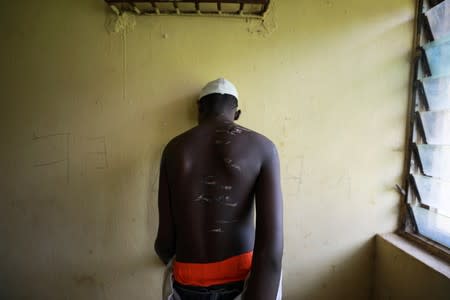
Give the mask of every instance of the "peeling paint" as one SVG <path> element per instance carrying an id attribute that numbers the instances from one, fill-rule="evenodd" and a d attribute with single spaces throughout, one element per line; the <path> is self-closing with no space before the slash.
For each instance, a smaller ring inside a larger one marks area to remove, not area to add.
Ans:
<path id="1" fill-rule="evenodd" d="M 276 1 L 272 0 L 270 4 L 269 8 L 265 15 L 263 19 L 260 20 L 256 19 L 246 19 L 247 28 L 247 32 L 253 36 L 261 38 L 268 38 L 271 34 L 277 30 L 278 26 L 276 20 Z"/>
<path id="2" fill-rule="evenodd" d="M 297 299 L 344 294 L 350 299 L 369 298 L 367 284 L 373 245 L 369 242 L 375 232 L 395 230 L 397 224 L 398 196 L 385 188 L 398 181 L 402 159 L 399 146 L 404 134 L 406 96 L 403 87 L 409 70 L 408 59 L 414 14 L 412 1 L 386 1 L 366 3 L 362 1 L 335 2 L 332 9 L 326 8 L 322 1 L 276 1 L 278 29 L 271 35 L 262 27 L 270 25 L 269 15 L 264 23 L 218 18 L 139 17 L 133 32 L 119 31 L 120 26 L 106 32 L 104 3 L 75 1 L 68 6 L 61 1 L 27 3 L 28 11 L 14 1 L 4 2 L 3 29 L 7 40 L 2 48 L 5 68 L 3 94 L 6 107 L 2 169 L 5 174 L 3 197 L 15 207 L 4 207 L 4 243 L 12 254 L 4 262 L 19 274 L 29 274 L 18 287 L 13 286 L 7 291 L 31 299 L 45 298 L 45 289 L 33 288 L 36 284 L 65 288 L 53 290 L 53 299 L 102 299 L 100 281 L 105 280 L 106 298 L 120 297 L 132 288 L 144 297 L 153 298 L 160 285 L 161 271 L 155 255 L 137 255 L 152 252 L 152 240 L 157 229 L 158 175 L 163 144 L 180 131 L 194 125 L 196 92 L 212 76 L 228 76 L 242 89 L 242 122 L 262 131 L 279 147 L 285 208 L 286 270 L 288 275 L 298 271 L 306 280 L 286 280 L 287 295 Z M 196 208 L 212 208 L 231 213 L 219 219 L 238 218 L 241 204 L 235 195 L 240 183 L 216 177 L 216 185 L 204 184 L 204 175 L 194 183 L 200 188 L 186 200 Z M 219 166 L 235 178 L 246 170 L 246 160 L 227 152 L 237 139 L 245 138 L 246 132 L 236 135 L 212 131 Z M 108 136 L 108 169 L 88 172 L 84 169 L 97 166 L 84 163 L 84 148 L 77 145 L 82 136 Z M 28 138 L 31 131 L 70 133 L 67 173 L 63 161 L 53 167 L 32 167 L 54 151 L 58 160 L 66 157 L 64 136 L 48 151 Z M 215 223 L 216 217 L 202 229 L 206 235 L 221 237 L 220 233 L 206 233 L 211 230 L 240 224 Z M 328 276 L 329 266 L 340 260 L 349 267 L 338 267 L 339 276 Z M 207 48 L 203 45 L 213 31 L 221 38 Z M 327 237 L 330 241 L 344 239 L 346 243 L 324 247 L 320 244 Z M 97 289 L 87 285 L 91 280 L 93 269 L 97 272 Z M 353 288 L 341 284 L 343 277 L 354 278 Z M 83 262 L 66 269 L 68 250 L 72 261 Z M 42 22 L 31 22 L 30 12 L 38 12 Z M 216 202 L 215 197 L 223 194 L 232 197 L 228 201 Z M 26 272 L 44 267 L 49 276 L 38 277 L 42 272 Z M 347 170 L 353 180 L 336 180 Z M 317 261 L 303 258 L 318 256 L 325 267 L 317 267 Z M 215 145 L 216 140 L 231 140 L 231 145 Z M 329 292 L 319 290 L 322 281 L 327 281 Z M 373 140 L 380 140 L 384 150 L 374 148 Z M 36 245 L 32 255 L 27 255 L 28 245 Z M 299 157 L 305 155 L 303 172 Z M 228 130 L 229 122 L 216 129 Z M 79 289 L 74 278 L 86 285 Z M 314 233 L 307 239 L 302 239 L 310 230 Z M 74 238 L 64 238 L 69 230 Z M 341 208 L 344 202 L 352 211 Z M 263 32 L 247 33 L 251 31 L 258 28 Z M 223 187 L 233 184 L 232 191 Z M 390 51 L 377 51 L 385 46 Z M 344 16 L 344 8 L 352 13 Z M 341 92 L 336 102 L 336 90 Z M 228 156 L 230 165 L 223 161 Z"/>
<path id="3" fill-rule="evenodd" d="M 108 14 L 106 20 L 105 24 L 106 30 L 110 33 L 118 33 L 122 32 L 127 33 L 133 31 L 136 25 L 136 16 L 130 13 L 126 12 L 119 15 L 115 14 Z"/>

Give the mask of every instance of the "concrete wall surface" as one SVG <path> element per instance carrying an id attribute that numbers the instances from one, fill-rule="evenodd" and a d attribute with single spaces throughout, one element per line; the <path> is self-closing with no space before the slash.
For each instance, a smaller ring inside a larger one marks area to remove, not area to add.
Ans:
<path id="1" fill-rule="evenodd" d="M 446 263 L 427 254 L 422 251 L 417 247 L 407 245 L 406 252 L 396 245 L 399 243 L 407 244 L 408 242 L 398 237 L 386 236 L 388 237 L 377 236 L 376 241 L 376 269 L 374 299 L 379 300 L 397 300 L 410 299 L 425 300 L 429 299 L 438 300 L 445 300 L 449 298 L 450 292 L 450 266 Z M 394 238 L 394 244 L 391 239 Z"/>
<path id="2" fill-rule="evenodd" d="M 242 115 L 240 123 L 264 134 L 275 142 L 281 155 L 285 218 L 284 299 L 368 299 L 373 289 L 375 234 L 395 230 L 397 222 L 399 196 L 393 187 L 401 182 L 414 14 L 414 0 L 379 1 L 329 0 L 311 1 L 275 0 L 264 23 L 235 18 L 123 16 L 117 19 L 101 0 L 43 0 L 39 1 L 4 1 L 0 13 L 0 80 L 1 100 L 0 137 L 1 202 L 0 235 L 1 299 L 65 300 L 78 299 L 120 300 L 159 299 L 163 267 L 154 254 L 153 245 L 158 221 L 156 200 L 159 160 L 164 145 L 175 135 L 195 125 L 195 100 L 200 89 L 207 81 L 223 76 L 234 82 L 240 91 Z"/>

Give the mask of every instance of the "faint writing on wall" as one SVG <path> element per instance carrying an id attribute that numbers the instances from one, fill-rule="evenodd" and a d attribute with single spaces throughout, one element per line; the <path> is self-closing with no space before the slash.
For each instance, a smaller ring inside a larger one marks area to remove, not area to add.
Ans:
<path id="1" fill-rule="evenodd" d="M 74 159 L 79 159 L 79 157 L 73 154 L 73 148 L 80 149 L 80 143 L 83 154 L 82 158 L 85 164 L 95 169 L 107 169 L 109 165 L 108 163 L 107 144 L 105 136 L 85 137 L 79 137 L 75 138 L 70 132 L 63 132 L 61 133 L 55 133 L 44 135 L 39 135 L 33 134 L 32 140 L 34 151 L 32 152 L 37 154 L 33 162 L 33 167 L 45 169 L 45 172 L 52 172 L 52 170 L 56 172 L 56 168 L 63 169 L 61 175 L 65 177 L 65 182 L 70 183 L 71 166 Z"/>
<path id="2" fill-rule="evenodd" d="M 301 186 L 303 181 L 303 174 L 304 156 L 299 156 L 293 158 L 289 160 L 289 163 L 285 165 L 284 170 L 284 184 L 285 182 L 284 190 L 287 196 L 299 196 L 301 190 Z"/>
<path id="3" fill-rule="evenodd" d="M 88 142 L 87 145 L 88 148 L 86 153 L 87 155 L 87 163 L 97 169 L 104 169 L 108 168 L 108 157 L 107 153 L 106 140 L 105 136 L 98 137 L 87 137 Z"/>

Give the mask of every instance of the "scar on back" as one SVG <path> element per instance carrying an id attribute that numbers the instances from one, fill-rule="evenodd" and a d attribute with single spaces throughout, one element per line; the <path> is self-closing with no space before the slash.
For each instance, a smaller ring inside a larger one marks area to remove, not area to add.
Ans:
<path id="1" fill-rule="evenodd" d="M 215 143 L 217 145 L 227 145 L 231 143 L 231 141 L 225 140 L 216 140 Z"/>
<path id="2" fill-rule="evenodd" d="M 225 158 L 224 160 L 225 164 L 234 169 L 238 171 L 242 170 L 241 169 L 240 166 L 233 162 L 233 160 L 229 158 Z"/>
<path id="3" fill-rule="evenodd" d="M 236 220 L 217 220 L 216 223 L 221 224 L 226 224 L 235 223 L 238 221 Z"/>
<path id="4" fill-rule="evenodd" d="M 195 200 L 194 198 L 194 202 L 210 202 L 211 199 L 203 195 L 199 195 Z"/>
<path id="5" fill-rule="evenodd" d="M 215 176 L 206 176 L 204 180 L 203 181 L 204 184 L 209 185 L 216 185 L 217 183 Z"/>
<path id="6" fill-rule="evenodd" d="M 247 132 L 251 131 L 247 129 L 239 126 L 233 125 L 231 125 L 226 128 L 216 129 L 216 133 L 224 134 L 228 134 L 233 136 L 238 135 L 244 132 L 244 131 Z"/>

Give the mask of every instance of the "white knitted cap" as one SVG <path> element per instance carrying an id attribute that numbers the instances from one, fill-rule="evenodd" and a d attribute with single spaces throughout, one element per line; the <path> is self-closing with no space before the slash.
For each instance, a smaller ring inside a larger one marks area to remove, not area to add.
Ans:
<path id="1" fill-rule="evenodd" d="M 206 84 L 201 91 L 198 99 L 200 99 L 205 96 L 211 94 L 217 93 L 222 94 L 228 94 L 233 96 L 237 99 L 239 99 L 237 90 L 233 83 L 223 78 L 219 78 Z"/>

